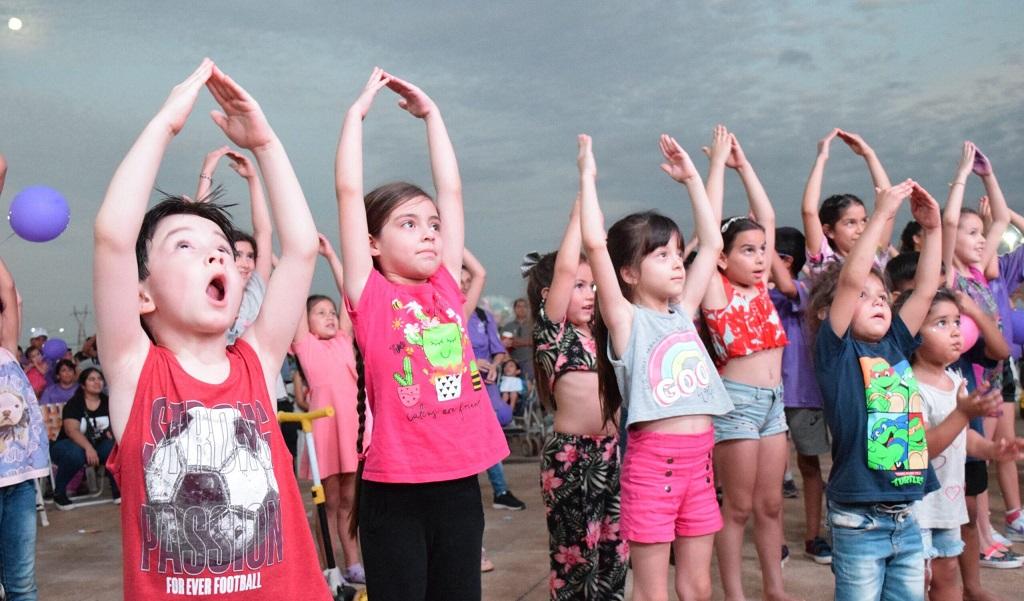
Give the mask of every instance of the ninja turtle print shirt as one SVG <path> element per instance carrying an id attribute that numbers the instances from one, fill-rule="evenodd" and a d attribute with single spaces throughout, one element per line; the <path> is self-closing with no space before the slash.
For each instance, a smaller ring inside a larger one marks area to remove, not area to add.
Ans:
<path id="1" fill-rule="evenodd" d="M 921 340 L 911 335 L 899 315 L 893 315 L 891 329 L 881 341 L 873 343 L 856 340 L 849 330 L 842 338 L 836 336 L 827 320 L 822 323 L 818 332 L 814 351 L 816 375 L 821 389 L 825 414 L 832 434 L 832 467 L 827 488 L 829 499 L 842 503 L 894 503 L 916 501 L 939 486 L 930 466 L 922 410 L 922 397 L 908 358 Z"/>

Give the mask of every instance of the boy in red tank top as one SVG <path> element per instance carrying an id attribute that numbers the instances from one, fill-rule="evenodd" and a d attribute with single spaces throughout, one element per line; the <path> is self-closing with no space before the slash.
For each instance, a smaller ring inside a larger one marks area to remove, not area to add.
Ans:
<path id="1" fill-rule="evenodd" d="M 113 176 L 95 223 L 94 293 L 98 338 L 109 387 L 111 424 L 118 444 L 107 463 L 122 489 L 124 599 L 156 600 L 193 598 L 233 600 L 289 599 L 302 589 L 304 599 L 331 599 L 317 559 L 288 452 L 275 419 L 274 400 L 269 393 L 302 313 L 317 254 L 316 230 L 298 182 L 283 147 L 253 98 L 206 58 L 190 77 L 174 88 L 161 109 L 142 132 Z M 214 121 L 233 143 L 252 152 L 263 172 L 281 243 L 281 260 L 270 278 L 260 316 L 235 344 L 226 348 L 226 333 L 239 309 L 243 285 L 232 254 L 232 223 L 223 208 L 201 199 L 168 198 L 147 212 L 146 206 L 164 151 L 187 119 L 204 84 L 224 111 L 211 113 Z"/>

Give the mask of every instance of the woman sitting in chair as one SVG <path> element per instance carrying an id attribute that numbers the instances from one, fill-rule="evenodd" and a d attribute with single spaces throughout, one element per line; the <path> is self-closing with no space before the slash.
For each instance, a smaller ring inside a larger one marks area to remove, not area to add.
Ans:
<path id="1" fill-rule="evenodd" d="M 72 478 L 84 465 L 99 466 L 105 463 L 114 445 L 110 425 L 108 401 L 107 395 L 102 392 L 105 384 L 102 372 L 95 368 L 87 368 L 79 375 L 79 389 L 64 406 L 62 414 L 62 427 L 57 439 L 50 447 L 51 460 L 57 468 L 55 483 L 54 502 L 60 510 L 74 509 L 74 505 L 67 495 L 67 485 Z M 116 484 L 111 477 L 111 486 L 115 504 L 120 502 L 120 495 Z"/>

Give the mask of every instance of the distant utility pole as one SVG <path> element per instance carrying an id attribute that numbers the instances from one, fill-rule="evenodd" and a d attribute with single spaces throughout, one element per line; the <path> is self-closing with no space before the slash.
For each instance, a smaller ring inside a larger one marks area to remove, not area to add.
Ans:
<path id="1" fill-rule="evenodd" d="M 73 309 L 72 315 L 76 320 L 78 324 L 77 342 L 76 347 L 80 350 L 86 338 L 85 322 L 90 314 L 88 305 L 85 305 L 84 310 L 78 310 L 76 306 Z"/>

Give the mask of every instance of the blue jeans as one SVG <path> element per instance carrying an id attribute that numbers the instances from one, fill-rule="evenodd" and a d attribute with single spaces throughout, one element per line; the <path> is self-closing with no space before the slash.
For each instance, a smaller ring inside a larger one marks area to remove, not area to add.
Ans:
<path id="1" fill-rule="evenodd" d="M 854 505 L 842 504 L 829 500 L 827 520 L 832 532 L 833 563 L 832 568 L 835 578 L 835 601 L 924 601 L 925 561 L 920 529 L 907 504 L 904 509 L 895 510 L 883 505 Z"/>
<path id="2" fill-rule="evenodd" d="M 35 575 L 36 521 L 36 492 L 34 481 L 30 479 L 20 483 L 0 488 L 0 579 L 6 591 L 8 601 L 36 601 L 38 597 Z"/>
<path id="3" fill-rule="evenodd" d="M 508 486 L 505 477 L 502 463 L 498 463 L 490 468 L 486 472 L 495 496 L 500 496 L 508 492 Z"/>
<path id="4" fill-rule="evenodd" d="M 51 460 L 58 468 L 55 480 L 55 494 L 67 494 L 66 490 L 69 482 L 79 470 L 87 464 L 85 450 L 69 438 L 65 438 L 56 441 L 50 445 Z M 94 446 L 101 465 L 104 465 L 114 446 L 114 439 L 104 438 Z M 110 477 L 112 491 L 116 497 L 118 491 L 116 484 Z"/>

